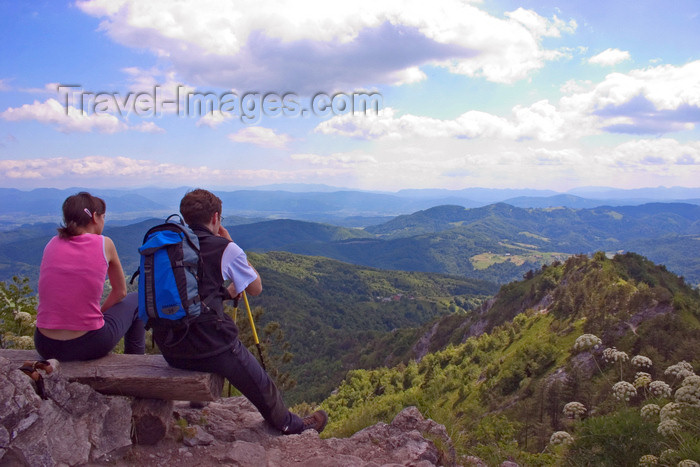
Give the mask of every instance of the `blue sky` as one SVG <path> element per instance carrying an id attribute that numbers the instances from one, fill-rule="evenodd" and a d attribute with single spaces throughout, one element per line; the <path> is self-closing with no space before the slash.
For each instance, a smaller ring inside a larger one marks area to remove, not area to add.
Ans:
<path id="1" fill-rule="evenodd" d="M 76 2 L 0 0 L 0 186 L 27 189 L 38 187 L 96 187 L 195 186 L 229 188 L 285 183 L 325 184 L 358 189 L 394 191 L 405 188 L 541 188 L 562 191 L 581 186 L 645 187 L 656 186 L 700 186 L 700 4 L 695 0 L 536 1 L 532 0 L 298 2 L 194 0 L 188 1 L 89 0 Z M 381 104 L 378 113 L 349 112 L 341 106 L 355 95 L 370 96 Z M 209 93 L 211 107 L 200 113 L 184 111 L 184 96 Z M 312 97 L 321 94 L 320 104 L 337 95 L 336 106 L 318 114 L 310 111 Z M 241 103 L 248 106 L 252 119 L 242 118 Z"/>

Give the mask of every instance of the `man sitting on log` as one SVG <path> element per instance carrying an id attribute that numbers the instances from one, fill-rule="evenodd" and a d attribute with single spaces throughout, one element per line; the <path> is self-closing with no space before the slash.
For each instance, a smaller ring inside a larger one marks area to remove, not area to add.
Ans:
<path id="1" fill-rule="evenodd" d="M 308 429 L 314 429 L 321 433 L 327 422 L 327 414 L 320 410 L 303 419 L 288 410 L 277 387 L 255 358 L 238 338 L 238 329 L 234 321 L 223 312 L 223 301 L 237 296 L 243 292 L 255 296 L 262 292 L 261 278 L 248 260 L 242 249 L 232 241 L 231 236 L 221 223 L 222 201 L 208 190 L 197 189 L 186 194 L 180 204 L 180 211 L 185 221 L 198 237 L 203 265 L 203 270 L 199 280 L 199 296 L 207 298 L 207 309 L 186 327 L 176 328 L 161 326 L 153 326 L 153 336 L 165 359 L 172 367 L 221 374 L 248 399 L 253 403 L 267 422 L 285 434 L 296 434 Z M 223 283 L 228 280 L 232 281 L 227 289 Z"/>

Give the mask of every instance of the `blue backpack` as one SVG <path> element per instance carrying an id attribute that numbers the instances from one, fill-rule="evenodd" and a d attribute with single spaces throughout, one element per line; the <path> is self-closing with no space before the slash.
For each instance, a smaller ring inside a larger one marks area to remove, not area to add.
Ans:
<path id="1" fill-rule="evenodd" d="M 139 270 L 135 275 L 139 275 L 138 291 L 139 295 L 139 318 L 145 323 L 147 328 L 161 324 L 182 324 L 189 325 L 190 321 L 200 315 L 210 297 L 202 301 L 199 294 L 199 280 L 202 270 L 202 263 L 198 238 L 176 213 L 167 218 L 166 222 L 148 230 L 139 251 L 141 255 Z"/>

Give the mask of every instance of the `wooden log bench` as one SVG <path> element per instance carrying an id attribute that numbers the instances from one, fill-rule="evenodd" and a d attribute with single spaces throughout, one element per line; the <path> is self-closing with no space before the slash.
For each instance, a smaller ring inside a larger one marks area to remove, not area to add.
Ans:
<path id="1" fill-rule="evenodd" d="M 60 375 L 69 381 L 85 384 L 102 394 L 134 397 L 132 404 L 132 419 L 134 431 L 134 441 L 139 444 L 154 444 L 167 435 L 172 417 L 173 401 L 213 401 L 221 396 L 223 388 L 223 380 L 221 376 L 208 373 L 179 369 L 169 366 L 161 355 L 138 355 L 110 354 L 102 358 L 88 361 L 59 362 Z M 0 356 L 16 364 L 18 368 L 26 361 L 43 360 L 35 350 L 0 349 Z"/>
<path id="2" fill-rule="evenodd" d="M 212 401 L 220 398 L 223 387 L 223 377 L 208 373 L 179 369 L 169 366 L 161 355 L 140 355 L 110 354 L 103 358 L 89 361 L 60 362 L 60 374 L 70 381 L 88 385 L 102 394 L 130 396 L 147 399 L 179 400 L 186 401 Z M 35 350 L 23 350 L 1 349 L 0 356 L 20 365 L 25 361 L 42 360 Z"/>

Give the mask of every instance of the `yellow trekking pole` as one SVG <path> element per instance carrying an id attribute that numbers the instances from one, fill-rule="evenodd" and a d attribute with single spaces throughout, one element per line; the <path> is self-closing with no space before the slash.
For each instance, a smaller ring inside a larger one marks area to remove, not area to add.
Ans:
<path id="1" fill-rule="evenodd" d="M 242 296 L 244 300 L 247 312 L 248 317 L 251 327 L 253 338 L 258 351 L 262 368 L 266 371 L 266 369 L 262 352 L 260 344 L 256 330 L 252 314 L 245 290 L 243 291 Z M 235 310 L 234 312 L 234 318 L 235 316 Z"/>

